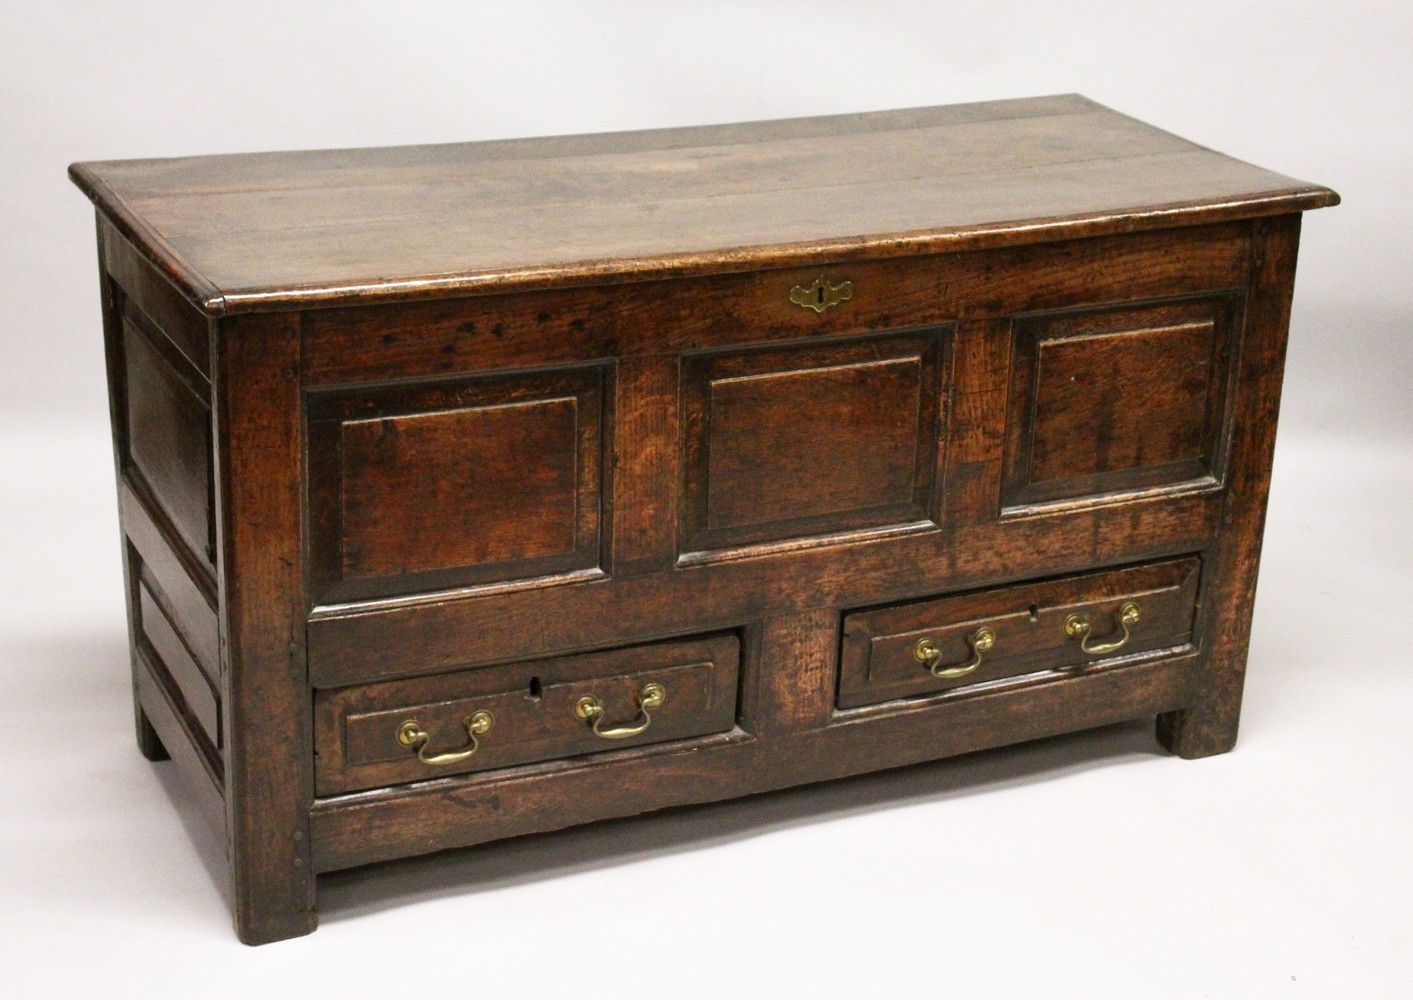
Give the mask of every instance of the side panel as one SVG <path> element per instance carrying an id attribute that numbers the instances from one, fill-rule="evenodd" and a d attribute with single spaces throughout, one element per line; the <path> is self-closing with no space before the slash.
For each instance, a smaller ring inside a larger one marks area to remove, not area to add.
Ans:
<path id="1" fill-rule="evenodd" d="M 1255 221 L 1247 329 L 1241 349 L 1230 461 L 1231 472 L 1224 495 L 1223 529 L 1215 547 L 1210 574 L 1203 584 L 1205 594 L 1200 624 L 1206 657 L 1195 707 L 1159 718 L 1158 737 L 1173 751 L 1189 759 L 1227 752 L 1236 742 L 1282 387 L 1301 218 L 1294 215 Z"/>
<path id="2" fill-rule="evenodd" d="M 181 371 L 184 362 L 172 356 L 170 345 L 157 330 L 150 329 L 130 311 L 123 321 L 123 364 L 127 379 L 126 420 L 126 475 L 138 482 L 174 526 L 192 553 L 212 567 L 214 563 L 214 527 L 212 515 L 211 421 L 209 384 Z"/>
<path id="3" fill-rule="evenodd" d="M 208 322 L 100 216 L 98 227 L 111 411 L 140 751 L 153 760 L 173 755 L 198 787 L 197 802 L 220 803 L 225 767 L 220 751 L 220 660 L 213 559 L 212 436 Z M 212 825 L 223 829 L 219 814 Z"/>

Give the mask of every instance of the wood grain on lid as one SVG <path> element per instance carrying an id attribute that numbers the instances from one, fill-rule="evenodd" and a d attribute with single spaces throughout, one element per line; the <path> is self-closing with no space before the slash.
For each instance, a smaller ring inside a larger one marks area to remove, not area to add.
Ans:
<path id="1" fill-rule="evenodd" d="M 1338 203 L 1336 193 L 1223 156 L 1072 94 L 1029 99 L 730 125 L 441 145 L 230 155 L 74 164 L 70 175 L 136 246 L 210 315 L 353 302 L 785 266 L 810 258 L 834 261 L 975 248 L 1297 211 Z"/>

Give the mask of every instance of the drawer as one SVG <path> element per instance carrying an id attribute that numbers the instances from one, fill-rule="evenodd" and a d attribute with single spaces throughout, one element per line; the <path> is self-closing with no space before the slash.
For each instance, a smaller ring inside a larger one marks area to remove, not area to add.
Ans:
<path id="1" fill-rule="evenodd" d="M 1200 566 L 1200 559 L 1191 557 L 846 613 L 844 617 L 838 707 L 846 709 L 907 697 L 931 694 L 1040 671 L 1082 669 L 1092 664 L 1144 652 L 1184 646 L 1191 642 Z"/>
<path id="2" fill-rule="evenodd" d="M 740 662 L 739 642 L 733 634 L 720 634 L 687 640 L 466 670 L 455 673 L 321 691 L 315 694 L 316 787 L 324 795 L 585 754 L 616 748 L 726 732 L 734 726 Z"/>

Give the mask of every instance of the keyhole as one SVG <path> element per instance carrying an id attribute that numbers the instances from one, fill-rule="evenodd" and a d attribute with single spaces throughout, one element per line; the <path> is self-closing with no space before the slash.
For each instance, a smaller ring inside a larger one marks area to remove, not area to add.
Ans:
<path id="1" fill-rule="evenodd" d="M 529 685 L 529 697 L 533 700 L 537 701 L 541 699 L 542 692 L 541 679 L 537 676 L 532 676 Z"/>
<path id="2" fill-rule="evenodd" d="M 825 297 L 825 289 L 821 286 L 817 288 L 817 303 L 823 305 Z"/>

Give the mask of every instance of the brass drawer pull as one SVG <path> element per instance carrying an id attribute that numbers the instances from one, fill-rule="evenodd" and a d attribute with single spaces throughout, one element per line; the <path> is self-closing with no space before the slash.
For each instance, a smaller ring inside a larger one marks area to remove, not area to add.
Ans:
<path id="1" fill-rule="evenodd" d="M 479 748 L 478 737 L 488 732 L 494 724 L 494 716 L 488 711 L 480 710 L 463 720 L 470 742 L 464 749 L 436 754 L 427 754 L 430 735 L 414 720 L 408 720 L 401 725 L 397 734 L 398 742 L 404 746 L 415 749 L 419 760 L 424 764 L 433 766 L 448 765 L 464 761 L 476 753 Z"/>
<path id="2" fill-rule="evenodd" d="M 852 297 L 853 293 L 852 282 L 847 280 L 835 285 L 829 281 L 822 274 L 808 287 L 797 285 L 792 287 L 788 296 L 792 303 L 819 313 Z"/>
<path id="3" fill-rule="evenodd" d="M 935 677 L 947 679 L 965 676 L 979 668 L 983 660 L 983 654 L 993 648 L 996 638 L 994 631 L 986 627 L 981 627 L 965 639 L 972 651 L 971 659 L 964 664 L 948 667 L 940 666 L 941 652 L 932 640 L 925 638 L 919 640 L 914 649 L 915 658 L 922 662 Z"/>
<path id="4" fill-rule="evenodd" d="M 648 711 L 659 707 L 665 702 L 665 688 L 659 683 L 649 683 L 642 688 L 637 697 L 641 720 L 622 726 L 606 729 L 601 728 L 605 714 L 604 706 L 592 695 L 581 697 L 575 705 L 575 713 L 578 718 L 591 722 L 594 735 L 606 739 L 621 739 L 637 735 L 647 730 L 653 721 Z"/>
<path id="5" fill-rule="evenodd" d="M 1096 655 L 1114 652 L 1125 646 L 1131 637 L 1130 628 L 1140 620 L 1141 614 L 1138 604 L 1133 602 L 1126 602 L 1119 610 L 1117 621 L 1121 634 L 1119 638 L 1107 642 L 1091 643 L 1092 624 L 1086 615 L 1070 614 L 1064 622 L 1064 630 L 1067 636 L 1080 639 L 1081 648 L 1086 654 Z"/>

